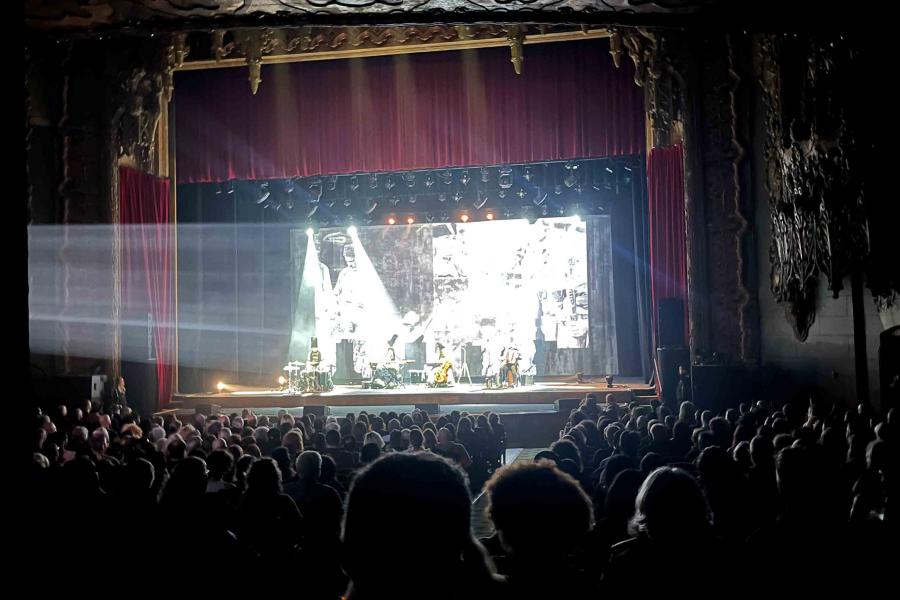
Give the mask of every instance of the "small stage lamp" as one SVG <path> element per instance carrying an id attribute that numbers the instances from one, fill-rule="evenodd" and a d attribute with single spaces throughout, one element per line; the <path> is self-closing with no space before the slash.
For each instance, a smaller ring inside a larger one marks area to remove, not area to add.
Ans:
<path id="1" fill-rule="evenodd" d="M 387 223 L 390 225 L 392 225 L 396 224 L 396 219 L 392 216 L 387 219 Z"/>
<path id="2" fill-rule="evenodd" d="M 351 226 L 347 228 L 347 234 L 351 236 L 352 237 L 357 235 L 357 229 L 355 226 L 351 225 Z"/>
<path id="3" fill-rule="evenodd" d="M 488 212 L 485 216 L 486 220 L 488 220 L 490 221 L 494 219 L 494 215 L 492 212 Z"/>
<path id="4" fill-rule="evenodd" d="M 220 392 L 224 391 L 226 386 L 225 383 L 220 381 L 220 382 L 217 383 L 216 387 L 219 392 Z"/>
<path id="5" fill-rule="evenodd" d="M 312 237 L 314 234 L 314 230 L 311 228 L 307 228 L 306 231 L 307 236 Z"/>
<path id="6" fill-rule="evenodd" d="M 415 220 L 416 219 L 412 216 L 408 216 L 406 220 L 407 224 L 411 225 L 414 224 Z"/>
<path id="7" fill-rule="evenodd" d="M 284 386 L 286 382 L 286 380 L 284 376 L 279 376 L 277 381 L 280 386 Z"/>
<path id="8" fill-rule="evenodd" d="M 468 222 L 469 218 L 468 214 L 464 213 L 460 215 L 460 221 L 464 223 Z"/>

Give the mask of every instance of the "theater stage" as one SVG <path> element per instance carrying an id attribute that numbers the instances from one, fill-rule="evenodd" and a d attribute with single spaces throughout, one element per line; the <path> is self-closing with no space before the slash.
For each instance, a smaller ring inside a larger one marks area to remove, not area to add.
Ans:
<path id="1" fill-rule="evenodd" d="M 323 406 L 336 407 L 357 406 L 362 407 L 428 405 L 520 405 L 537 404 L 550 405 L 561 399 L 579 399 L 590 393 L 596 393 L 602 402 L 607 394 L 612 394 L 616 402 L 622 404 L 630 402 L 636 395 L 645 396 L 652 394 L 653 388 L 640 381 L 627 381 L 615 383 L 611 389 L 604 382 L 548 381 L 536 382 L 532 385 L 503 389 L 487 389 L 481 384 L 460 383 L 447 388 L 429 388 L 422 384 L 412 385 L 390 390 L 363 389 L 359 386 L 338 385 L 332 392 L 295 394 L 276 390 L 252 389 L 236 386 L 219 393 L 176 394 L 173 399 L 181 408 L 190 409 L 212 405 L 230 409 L 253 408 L 294 408 L 310 406 Z"/>

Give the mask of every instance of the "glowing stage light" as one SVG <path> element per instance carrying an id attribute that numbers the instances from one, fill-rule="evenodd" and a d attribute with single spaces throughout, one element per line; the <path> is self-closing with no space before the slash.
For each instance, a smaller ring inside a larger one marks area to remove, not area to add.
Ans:
<path id="1" fill-rule="evenodd" d="M 460 220 L 464 223 L 468 222 L 469 218 L 469 216 L 465 213 L 460 216 Z"/>
<path id="2" fill-rule="evenodd" d="M 351 236 L 351 237 L 356 236 L 358 232 L 356 227 L 351 225 L 351 226 L 347 228 L 347 234 Z"/>
<path id="3" fill-rule="evenodd" d="M 407 224 L 412 225 L 415 221 L 414 217 L 410 216 L 406 219 Z"/>
<path id="4" fill-rule="evenodd" d="M 224 391 L 226 387 L 225 383 L 220 381 L 220 382 L 217 383 L 216 387 L 219 392 L 220 392 Z"/>
<path id="5" fill-rule="evenodd" d="M 307 228 L 306 231 L 307 236 L 312 237 L 314 234 L 314 230 L 311 228 Z"/>
<path id="6" fill-rule="evenodd" d="M 387 219 L 387 223 L 390 225 L 392 225 L 396 224 L 396 219 L 392 216 Z"/>
<path id="7" fill-rule="evenodd" d="M 277 382 L 278 380 L 278 384 L 282 386 L 286 383 L 286 380 L 284 376 L 279 376 Z"/>
<path id="8" fill-rule="evenodd" d="M 494 215 L 492 212 L 488 212 L 487 214 L 486 212 L 486 219 L 489 220 L 489 221 L 494 219 Z"/>

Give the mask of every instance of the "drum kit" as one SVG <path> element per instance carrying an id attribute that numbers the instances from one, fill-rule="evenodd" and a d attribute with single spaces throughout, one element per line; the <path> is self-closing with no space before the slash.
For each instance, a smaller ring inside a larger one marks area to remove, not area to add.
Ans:
<path id="1" fill-rule="evenodd" d="M 309 364 L 297 361 L 293 361 L 284 366 L 283 370 L 286 375 L 283 390 L 292 393 L 318 393 L 331 391 L 334 387 L 331 370 L 323 368 L 324 365 L 313 366 Z"/>
<path id="2" fill-rule="evenodd" d="M 383 362 L 380 363 L 374 362 L 369 363 L 371 374 L 371 379 L 362 386 L 367 389 L 395 389 L 404 385 L 403 380 L 403 368 L 415 361 L 409 360 L 399 360 L 401 361 Z"/>

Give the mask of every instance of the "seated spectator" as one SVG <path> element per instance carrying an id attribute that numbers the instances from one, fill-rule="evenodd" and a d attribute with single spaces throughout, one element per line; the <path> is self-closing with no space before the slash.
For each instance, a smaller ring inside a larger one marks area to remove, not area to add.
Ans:
<path id="1" fill-rule="evenodd" d="M 320 483 L 322 456 L 316 451 L 304 451 L 296 460 L 297 480 L 284 485 L 284 493 L 292 498 L 304 517 L 305 537 L 318 551 L 327 551 L 336 548 L 339 540 L 343 509 L 340 496 L 334 488 Z"/>
<path id="2" fill-rule="evenodd" d="M 424 436 L 422 432 L 414 429 L 410 433 L 410 443 L 409 447 L 406 451 L 413 452 L 420 452 L 425 451 L 424 444 Z"/>
<path id="3" fill-rule="evenodd" d="M 281 472 L 275 461 L 269 458 L 263 458 L 254 462 L 247 476 L 247 486 L 240 503 L 237 516 L 238 522 L 238 539 L 252 549 L 263 559 L 273 561 L 274 564 L 286 566 L 298 550 L 303 535 L 303 519 L 294 501 L 282 491 Z"/>
<path id="4" fill-rule="evenodd" d="M 468 467 L 471 463 L 471 459 L 469 454 L 464 446 L 454 441 L 452 430 L 448 427 L 442 427 L 438 433 L 437 444 L 434 449 L 434 453 L 449 459 L 464 469 Z"/>
<path id="5" fill-rule="evenodd" d="M 340 432 L 334 429 L 330 429 L 325 435 L 326 446 L 322 454 L 331 457 L 335 464 L 339 472 L 348 472 L 357 466 L 357 459 L 355 454 L 346 450 L 342 447 Z"/>
<path id="6" fill-rule="evenodd" d="M 337 465 L 330 455 L 322 455 L 322 464 L 320 474 L 320 483 L 333 488 L 339 495 L 342 501 L 345 498 L 347 490 L 344 484 L 339 478 L 339 474 Z"/>
<path id="7" fill-rule="evenodd" d="M 360 462 L 363 466 L 369 464 L 381 456 L 381 450 L 377 444 L 373 443 L 365 443 L 360 452 Z"/>
<path id="8" fill-rule="evenodd" d="M 225 490 L 234 489 L 235 485 L 231 481 L 233 476 L 234 466 L 234 460 L 233 456 L 229 451 L 223 450 L 216 450 L 210 454 L 207 460 L 208 472 L 208 480 L 206 490 L 207 493 L 213 493 Z"/>
<path id="9" fill-rule="evenodd" d="M 640 582 L 641 594 L 650 597 L 662 597 L 668 594 L 673 582 L 679 580 L 692 569 L 702 566 L 705 586 L 711 585 L 710 589 L 723 589 L 717 582 L 725 583 L 726 565 L 720 544 L 714 539 L 709 509 L 701 489 L 694 478 L 681 468 L 662 467 L 650 474 L 641 486 L 637 496 L 635 515 L 632 521 L 632 532 L 636 537 L 612 546 L 609 565 L 604 576 L 604 590 L 614 597 L 630 593 L 636 582 Z M 643 576 L 652 564 L 653 577 Z"/>
<path id="10" fill-rule="evenodd" d="M 506 555 L 496 558 L 498 568 L 509 580 L 511 597 L 581 597 L 592 592 L 595 586 L 583 563 L 576 556 L 582 549 L 592 524 L 592 513 L 590 501 L 575 479 L 559 470 L 552 462 L 543 461 L 538 463 L 520 463 L 502 468 L 486 484 L 489 505 L 488 511 Z"/>
<path id="11" fill-rule="evenodd" d="M 473 537 L 470 529 L 471 501 L 464 474 L 447 460 L 428 453 L 394 453 L 385 456 L 365 468 L 354 481 L 347 500 L 342 546 L 343 566 L 351 581 L 347 596 L 351 600 L 361 598 L 421 598 L 425 589 L 429 598 L 446 599 L 496 597 L 500 584 L 491 571 L 483 550 Z M 384 523 L 422 523 L 432 521 L 437 514 L 441 522 L 440 534 L 426 552 L 419 549 L 405 553 L 402 584 L 385 574 L 395 572 L 397 565 L 396 553 L 383 551 L 376 543 L 384 536 Z M 435 580 L 435 565 L 440 569 L 439 581 Z"/>

